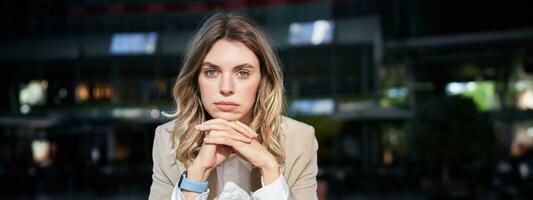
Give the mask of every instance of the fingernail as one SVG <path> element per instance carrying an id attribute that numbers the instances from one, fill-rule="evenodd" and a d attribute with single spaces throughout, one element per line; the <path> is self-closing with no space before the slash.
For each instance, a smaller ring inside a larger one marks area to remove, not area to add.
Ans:
<path id="1" fill-rule="evenodd" d="M 197 125 L 196 124 L 195 129 L 201 129 L 201 125 Z"/>

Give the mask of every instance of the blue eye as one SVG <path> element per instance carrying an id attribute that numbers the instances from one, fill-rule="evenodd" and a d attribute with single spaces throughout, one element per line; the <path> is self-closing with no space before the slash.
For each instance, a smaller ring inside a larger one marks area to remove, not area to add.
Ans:
<path id="1" fill-rule="evenodd" d="M 215 77 L 217 72 L 215 71 L 217 70 L 209 69 L 205 71 L 206 75 L 206 76 L 211 77 Z"/>
<path id="2" fill-rule="evenodd" d="M 249 72 L 245 71 L 240 71 L 238 72 L 240 77 L 243 78 L 245 78 L 249 76 Z"/>

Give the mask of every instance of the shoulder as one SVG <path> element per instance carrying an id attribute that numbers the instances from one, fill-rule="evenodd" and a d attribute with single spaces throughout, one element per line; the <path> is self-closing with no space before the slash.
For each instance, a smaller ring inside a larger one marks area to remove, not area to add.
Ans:
<path id="1" fill-rule="evenodd" d="M 160 146 L 163 145 L 167 147 L 172 143 L 172 134 L 174 131 L 174 127 L 176 123 L 176 121 L 175 119 L 160 125 L 155 129 L 154 144 L 155 146 L 156 144 Z"/>
<path id="2" fill-rule="evenodd" d="M 176 121 L 176 119 L 174 119 L 172 120 L 167 122 L 160 125 L 155 129 L 157 130 L 168 134 L 172 134 Z"/>
<path id="3" fill-rule="evenodd" d="M 159 155 L 153 155 L 161 157 L 162 162 L 170 162 L 167 164 L 174 164 L 176 160 L 175 159 L 175 151 L 173 143 L 173 139 L 172 137 L 176 121 L 175 119 L 170 121 L 169 121 L 156 127 L 154 139 L 153 150 L 154 148 L 154 153 Z"/>
<path id="4" fill-rule="evenodd" d="M 315 136 L 315 131 L 313 126 L 307 124 L 288 117 L 286 116 L 282 116 L 282 120 L 281 124 L 282 128 L 282 136 L 287 138 L 288 139 L 296 138 L 305 139 L 313 139 Z"/>
<path id="5" fill-rule="evenodd" d="M 315 135 L 315 131 L 314 127 L 305 123 L 283 116 L 282 119 L 282 129 L 281 142 L 284 153 L 285 159 L 283 166 L 283 173 L 289 186 L 290 187 L 294 186 L 299 179 L 300 181 L 303 171 L 311 169 L 316 169 L 316 162 L 313 162 L 316 158 L 318 148 L 318 144 Z"/>
<path id="6" fill-rule="evenodd" d="M 310 125 L 282 115 L 282 124 L 281 122 L 282 130 L 282 144 L 287 158 L 291 158 L 300 156 L 303 154 L 307 154 L 312 153 L 311 149 L 315 149 L 316 143 L 315 131 L 314 127 Z"/>
<path id="7" fill-rule="evenodd" d="M 184 168 L 183 164 L 176 159 L 176 155 L 172 137 L 174 130 L 174 125 L 176 122 L 176 120 L 172 120 L 158 126 L 155 131 L 152 156 L 153 156 L 153 167 L 154 173 L 153 177 L 157 178 L 165 182 L 175 184 L 179 179 L 179 177 Z"/>

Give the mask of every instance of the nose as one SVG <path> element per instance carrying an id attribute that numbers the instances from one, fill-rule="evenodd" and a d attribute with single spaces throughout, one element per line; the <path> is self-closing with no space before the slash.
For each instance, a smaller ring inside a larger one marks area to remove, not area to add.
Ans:
<path id="1" fill-rule="evenodd" d="M 234 90 L 233 81 L 231 78 L 231 76 L 222 76 L 221 80 L 220 87 L 219 91 L 221 95 L 228 96 L 234 94 Z"/>

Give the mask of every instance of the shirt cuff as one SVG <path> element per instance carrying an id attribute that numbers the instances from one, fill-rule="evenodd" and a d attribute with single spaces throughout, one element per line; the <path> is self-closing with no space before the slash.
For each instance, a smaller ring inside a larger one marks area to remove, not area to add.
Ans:
<path id="1" fill-rule="evenodd" d="M 289 189 L 285 180 L 282 173 L 280 175 L 276 180 L 269 184 L 265 186 L 263 181 L 263 177 L 261 177 L 261 182 L 263 186 L 263 187 L 252 193 L 253 198 L 257 200 L 276 199 L 284 200 L 289 198 Z"/>
<path id="2" fill-rule="evenodd" d="M 171 200 L 185 200 L 185 199 L 181 190 L 178 186 L 177 184 L 176 184 L 173 191 L 171 198 Z M 209 192 L 209 188 L 207 191 L 200 194 L 194 199 L 196 200 L 207 200 Z"/>

